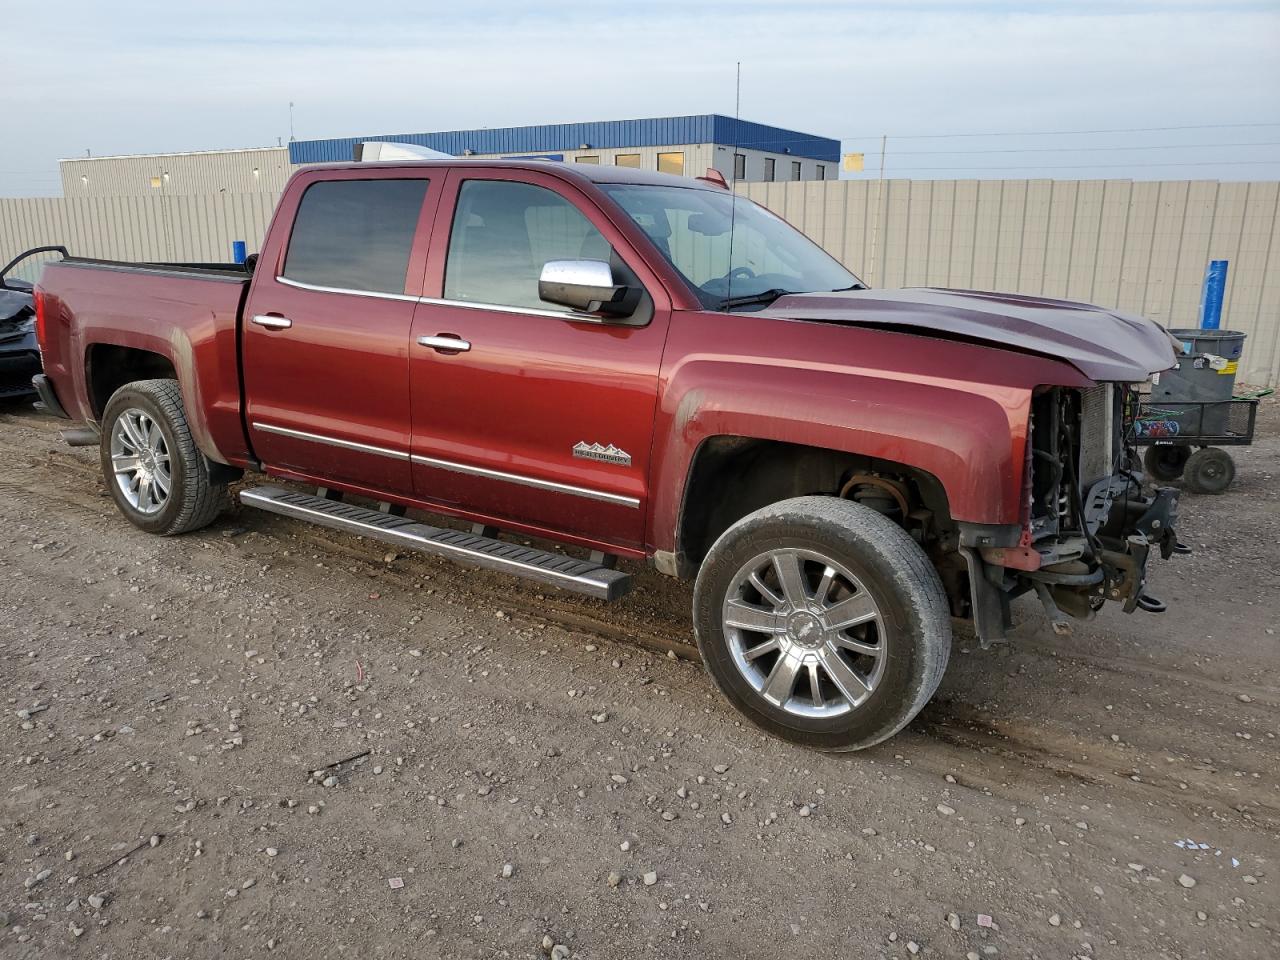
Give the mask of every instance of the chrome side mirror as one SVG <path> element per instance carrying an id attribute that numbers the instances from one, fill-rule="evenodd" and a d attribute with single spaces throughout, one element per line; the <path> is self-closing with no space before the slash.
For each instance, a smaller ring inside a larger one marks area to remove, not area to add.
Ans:
<path id="1" fill-rule="evenodd" d="M 591 313 L 623 314 L 631 311 L 629 287 L 616 283 L 609 263 L 598 260 L 550 260 L 543 266 L 539 281 L 539 296 L 544 301 Z"/>

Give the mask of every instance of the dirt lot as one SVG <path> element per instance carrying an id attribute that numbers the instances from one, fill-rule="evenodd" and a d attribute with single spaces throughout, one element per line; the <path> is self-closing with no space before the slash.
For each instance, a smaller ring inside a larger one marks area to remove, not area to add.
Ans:
<path id="1" fill-rule="evenodd" d="M 1257 446 L 1239 452 L 1239 479 L 1226 496 L 1183 498 L 1183 537 L 1197 552 L 1158 567 L 1152 590 L 1173 604 L 1168 615 L 1105 613 L 1066 641 L 1054 638 L 1034 602 L 1020 601 L 1016 643 L 983 652 L 962 630 L 942 690 L 909 729 L 879 749 L 828 758 L 761 737 L 715 695 L 689 642 L 690 589 L 645 571 L 636 593 L 612 608 L 419 556 L 388 556 L 385 546 L 249 511 L 231 513 L 202 534 L 167 540 L 140 534 L 119 517 L 99 482 L 95 451 L 61 445 L 57 422 L 14 405 L 0 409 L 0 666 L 5 712 L 0 743 L 0 957 L 544 957 L 554 942 L 580 957 L 1200 957 L 1232 960 L 1280 956 L 1280 577 L 1280 405 L 1267 403 Z M 365 759 L 310 772 L 367 750 Z"/>

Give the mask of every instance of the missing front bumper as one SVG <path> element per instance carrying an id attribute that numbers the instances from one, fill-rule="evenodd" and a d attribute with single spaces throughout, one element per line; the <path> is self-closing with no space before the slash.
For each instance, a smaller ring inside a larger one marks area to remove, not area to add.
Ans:
<path id="1" fill-rule="evenodd" d="M 968 568 L 974 629 L 983 647 L 1006 640 L 1011 621 L 1010 604 L 1013 598 L 1034 591 L 1044 608 L 1056 634 L 1070 634 L 1072 620 L 1090 620 L 1107 601 L 1120 602 L 1124 611 L 1164 612 L 1166 604 L 1147 593 L 1147 568 L 1154 552 L 1166 559 L 1175 553 L 1190 552 L 1176 540 L 1178 490 L 1162 486 L 1149 495 L 1116 500 L 1100 528 L 1088 536 L 1064 537 L 1030 547 L 1021 545 L 960 546 Z"/>

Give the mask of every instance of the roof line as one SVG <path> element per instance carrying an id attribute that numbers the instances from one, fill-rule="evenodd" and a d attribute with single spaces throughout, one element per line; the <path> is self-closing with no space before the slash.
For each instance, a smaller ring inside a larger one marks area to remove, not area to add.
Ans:
<path id="1" fill-rule="evenodd" d="M 59 158 L 57 163 L 78 162 L 99 160 L 132 159 L 151 157 L 169 157 L 248 152 L 279 151 L 288 153 L 288 145 L 270 145 L 259 147 L 234 148 L 187 151 L 180 151 L 79 157 Z"/>

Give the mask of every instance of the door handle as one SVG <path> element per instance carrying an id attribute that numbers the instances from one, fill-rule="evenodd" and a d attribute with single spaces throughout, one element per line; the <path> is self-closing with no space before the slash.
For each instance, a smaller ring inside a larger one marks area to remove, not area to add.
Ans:
<path id="1" fill-rule="evenodd" d="M 254 315 L 251 319 L 251 323 L 270 329 L 286 329 L 292 327 L 292 321 L 284 316 L 266 314 L 268 315 Z"/>
<path id="2" fill-rule="evenodd" d="M 439 352 L 454 353 L 468 352 L 471 348 L 471 342 L 454 335 L 442 334 L 435 336 L 426 336 L 418 338 L 418 344 L 431 348 Z"/>

